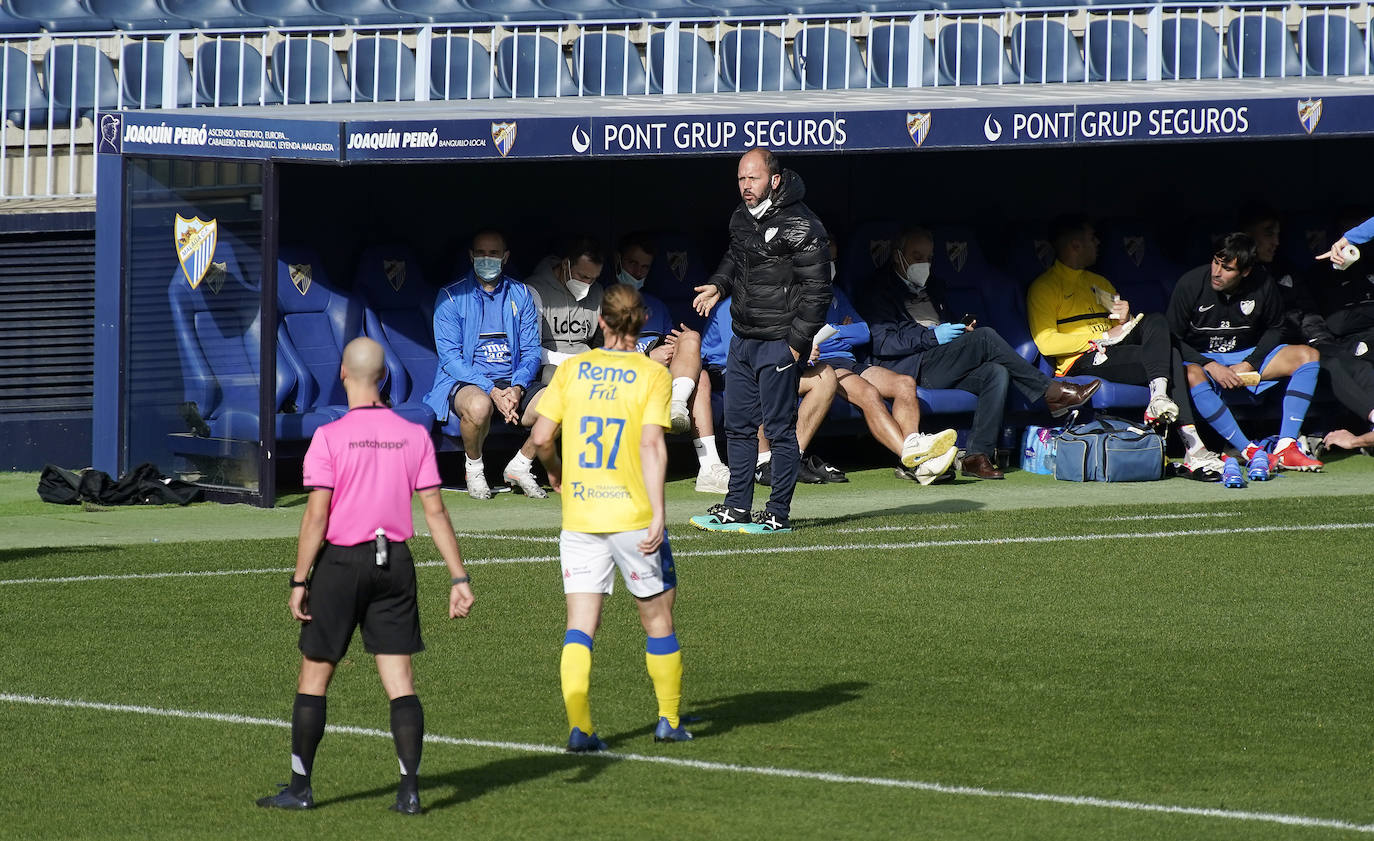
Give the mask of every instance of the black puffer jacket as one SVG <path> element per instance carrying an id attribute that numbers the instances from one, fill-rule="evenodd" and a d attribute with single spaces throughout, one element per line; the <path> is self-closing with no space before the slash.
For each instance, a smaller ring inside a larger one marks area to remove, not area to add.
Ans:
<path id="1" fill-rule="evenodd" d="M 802 201 L 805 191 L 802 180 L 791 170 L 782 170 L 780 187 L 772 194 L 772 206 L 756 221 L 742 201 L 730 218 L 730 247 L 709 282 L 720 288 L 722 298 L 733 296 L 731 311 L 734 333 L 740 337 L 771 340 L 784 339 L 804 359 L 810 354 L 813 338 L 825 321 L 832 295 L 828 264 L 830 260 L 828 236 L 821 222 Z"/>

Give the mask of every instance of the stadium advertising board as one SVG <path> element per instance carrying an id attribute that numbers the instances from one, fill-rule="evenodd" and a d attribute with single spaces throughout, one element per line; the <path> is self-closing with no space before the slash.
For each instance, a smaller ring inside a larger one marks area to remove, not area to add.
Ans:
<path id="1" fill-rule="evenodd" d="M 340 129 L 336 121 L 294 120 L 208 116 L 170 112 L 144 112 L 126 111 L 99 114 L 97 149 L 102 154 L 128 154 L 167 157 L 204 157 L 264 160 L 269 159 L 287 159 L 337 161 L 341 159 Z"/>

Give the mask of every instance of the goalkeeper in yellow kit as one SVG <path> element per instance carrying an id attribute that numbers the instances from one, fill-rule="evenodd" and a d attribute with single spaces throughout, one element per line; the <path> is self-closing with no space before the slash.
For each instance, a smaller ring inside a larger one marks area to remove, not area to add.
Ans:
<path id="1" fill-rule="evenodd" d="M 560 668 L 562 690 L 569 722 L 568 750 L 575 753 L 608 749 L 592 727 L 589 696 L 593 641 L 606 595 L 612 592 L 616 566 L 636 601 L 646 634 L 646 666 L 657 696 L 659 719 L 654 731 L 655 741 L 686 741 L 692 738 L 679 719 L 683 662 L 672 619 L 676 577 L 664 524 L 664 486 L 667 457 L 663 431 L 670 426 L 671 385 L 668 370 L 636 350 L 636 341 L 648 314 L 635 288 L 617 284 L 606 291 L 599 321 L 606 345 L 566 359 L 558 368 L 540 402 L 532 437 L 553 489 L 562 495 L 563 527 L 560 537 L 561 564 L 567 607 L 567 623 Z M 553 441 L 562 425 L 561 460 Z"/>

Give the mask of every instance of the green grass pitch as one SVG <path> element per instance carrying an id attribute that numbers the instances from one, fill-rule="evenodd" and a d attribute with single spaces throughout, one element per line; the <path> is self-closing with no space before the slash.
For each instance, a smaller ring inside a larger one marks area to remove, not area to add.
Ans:
<path id="1" fill-rule="evenodd" d="M 557 670 L 564 615 L 556 563 L 556 506 L 528 500 L 447 498 L 479 596 L 471 619 L 446 621 L 446 575 L 429 541 L 416 539 L 425 642 L 415 668 L 428 723 L 419 819 L 389 813 L 396 773 L 384 694 L 357 639 L 329 695 L 330 725 L 315 765 L 316 811 L 271 813 L 252 804 L 288 777 L 290 707 L 298 658 L 285 587 L 300 509 L 295 498 L 270 513 L 231 507 L 56 512 L 31 500 L 34 475 L 0 481 L 0 522 L 26 545 L 0 550 L 0 816 L 0 839 L 1177 839 L 1360 838 L 1374 836 L 1374 637 L 1373 459 L 1351 456 L 1319 476 L 1289 476 L 1239 492 L 1177 479 L 1138 488 L 1082 488 L 1015 473 L 1006 482 L 918 488 L 878 470 L 857 474 L 853 486 L 800 489 L 794 534 L 760 538 L 672 529 L 680 583 L 677 617 L 686 668 L 684 705 L 696 742 L 657 746 L 649 735 L 656 716 L 635 610 L 622 587 L 610 600 L 593 659 L 592 715 L 613 756 L 568 757 Z M 705 506 L 686 480 L 669 488 L 674 523 Z"/>

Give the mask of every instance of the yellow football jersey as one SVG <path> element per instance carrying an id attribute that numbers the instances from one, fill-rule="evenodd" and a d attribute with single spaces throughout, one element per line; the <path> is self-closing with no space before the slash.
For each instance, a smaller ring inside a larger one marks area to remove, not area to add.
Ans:
<path id="1" fill-rule="evenodd" d="M 648 423 L 668 428 L 671 379 L 666 367 L 637 352 L 595 349 L 577 355 L 560 365 L 540 400 L 536 411 L 561 425 L 563 529 L 589 533 L 612 533 L 646 528 L 652 520 L 652 509 L 644 483 L 640 455 L 641 428 Z"/>

